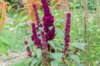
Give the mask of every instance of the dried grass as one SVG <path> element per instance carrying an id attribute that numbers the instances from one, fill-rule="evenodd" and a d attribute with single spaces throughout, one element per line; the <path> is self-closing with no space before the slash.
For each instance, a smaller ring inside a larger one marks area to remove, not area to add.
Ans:
<path id="1" fill-rule="evenodd" d="M 6 10 L 7 8 L 10 4 L 8 2 L 0 1 L 0 6 L 1 14 L 0 27 L 0 32 L 2 32 L 3 26 L 5 21 L 6 15 Z"/>
<path id="2" fill-rule="evenodd" d="M 38 10 L 40 9 L 41 5 L 41 0 L 28 0 L 26 1 L 28 2 L 24 3 L 24 7 L 28 8 L 27 9 L 27 11 L 31 19 L 31 21 L 36 23 L 35 11 L 34 13 L 33 9 L 32 4 L 35 4 Z"/>

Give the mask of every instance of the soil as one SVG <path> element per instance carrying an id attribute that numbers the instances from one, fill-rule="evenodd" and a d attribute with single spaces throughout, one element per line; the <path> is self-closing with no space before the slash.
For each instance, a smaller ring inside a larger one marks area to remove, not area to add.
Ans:
<path id="1" fill-rule="evenodd" d="M 0 56 L 1 60 L 0 61 L 0 66 L 10 66 L 10 65 L 23 59 L 28 56 L 25 55 L 27 55 L 26 52 L 16 51 L 10 51 L 9 49 L 8 54 L 9 52 L 9 56 L 5 56 L 4 54 L 0 54 L 3 56 Z"/>

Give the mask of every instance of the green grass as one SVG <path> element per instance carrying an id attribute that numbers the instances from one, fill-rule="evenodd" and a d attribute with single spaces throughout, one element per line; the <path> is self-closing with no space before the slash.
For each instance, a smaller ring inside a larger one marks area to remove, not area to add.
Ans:
<path id="1" fill-rule="evenodd" d="M 18 62 L 11 64 L 11 66 L 29 66 L 29 61 L 30 63 L 31 58 L 26 58 Z"/>
<path id="2" fill-rule="evenodd" d="M 23 51 L 24 49 L 24 39 L 25 31 L 21 29 L 22 30 L 17 30 L 9 31 L 9 29 L 4 29 L 2 33 L 0 35 L 2 37 L 8 41 L 11 47 L 9 50 L 13 50 L 14 51 L 18 50 Z"/>

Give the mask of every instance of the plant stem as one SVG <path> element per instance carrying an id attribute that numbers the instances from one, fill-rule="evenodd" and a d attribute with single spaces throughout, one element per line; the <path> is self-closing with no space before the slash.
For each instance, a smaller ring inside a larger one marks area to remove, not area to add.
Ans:
<path id="1" fill-rule="evenodd" d="M 98 22 L 99 32 L 100 30 L 100 0 L 98 0 L 98 8 L 97 8 L 98 10 L 97 14 Z"/>
<path id="2" fill-rule="evenodd" d="M 85 10 L 84 19 L 84 41 L 86 44 L 88 39 L 87 38 L 88 35 L 87 34 L 87 22 L 88 20 L 87 21 L 88 17 L 87 13 L 88 15 L 87 4 L 87 0 L 84 0 L 84 12 Z M 86 53 L 87 56 L 85 57 L 89 58 L 88 51 L 89 51 L 88 47 L 89 49 L 89 44 L 86 49 L 87 52 Z M 88 59 L 86 59 L 85 64 L 87 66 L 88 66 Z"/>
<path id="3" fill-rule="evenodd" d="M 87 21 L 88 17 L 87 13 L 88 15 L 87 6 L 87 0 L 84 0 L 84 8 L 85 12 L 84 19 L 84 34 L 85 36 L 84 41 L 86 44 L 87 40 Z"/>

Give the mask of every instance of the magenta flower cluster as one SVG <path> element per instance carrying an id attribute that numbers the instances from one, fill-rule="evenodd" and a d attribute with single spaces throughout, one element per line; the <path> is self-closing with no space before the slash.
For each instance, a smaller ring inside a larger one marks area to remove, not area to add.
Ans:
<path id="1" fill-rule="evenodd" d="M 50 58 L 45 56 L 48 54 L 48 44 L 46 40 L 46 34 L 45 36 L 44 31 L 41 31 L 41 38 L 43 39 L 40 39 L 37 35 L 37 31 L 35 27 L 35 24 L 34 23 L 30 24 L 32 25 L 32 33 L 33 33 L 32 37 L 31 37 L 34 42 L 34 44 L 38 47 L 36 48 L 41 48 L 39 49 L 43 50 L 42 55 L 44 58 L 48 58 L 44 61 L 48 62 Z"/>
<path id="2" fill-rule="evenodd" d="M 65 49 L 64 52 L 66 55 L 66 56 L 70 55 L 65 53 L 68 51 L 70 39 L 70 28 L 71 18 L 71 14 L 69 13 L 67 13 L 66 17 L 67 15 L 67 17 L 65 29 L 65 47 L 64 45 Z"/>
<path id="3" fill-rule="evenodd" d="M 38 47 L 36 48 L 41 48 L 39 49 L 43 50 L 42 55 L 44 58 L 47 58 L 45 61 L 47 62 L 48 61 L 50 60 L 48 58 L 50 58 L 45 56 L 48 54 L 48 44 L 46 40 L 46 36 L 44 32 L 45 31 L 41 31 L 41 35 L 40 35 L 42 39 L 40 39 L 37 35 L 37 31 L 35 25 L 35 23 L 30 24 L 32 25 L 32 31 L 33 35 L 31 37 L 32 41 L 34 41 L 34 44 Z"/>
<path id="4" fill-rule="evenodd" d="M 41 0 L 42 6 L 43 6 L 44 14 L 43 19 L 42 17 L 43 23 L 42 25 L 44 26 L 42 26 L 44 30 L 45 31 L 41 31 L 40 29 L 40 32 L 42 33 L 38 34 L 39 29 L 36 29 L 40 27 L 40 21 L 36 6 L 35 4 L 31 5 L 33 6 L 33 10 L 35 11 L 36 21 L 37 24 L 35 26 L 35 23 L 33 23 L 31 24 L 32 28 L 32 31 L 33 35 L 31 37 L 32 41 L 34 41 L 34 43 L 37 47 L 38 48 L 39 48 L 44 51 L 42 51 L 42 55 L 45 59 L 45 61 L 46 63 L 50 61 L 50 58 L 46 55 L 48 55 L 48 52 L 50 52 L 54 53 L 55 51 L 53 47 L 53 50 L 51 46 L 50 46 L 48 41 L 50 41 L 54 39 L 55 35 L 55 31 L 54 20 L 54 16 L 51 14 L 50 9 L 46 0 Z M 67 15 L 65 16 L 67 16 L 65 28 L 65 40 L 64 38 L 65 42 L 64 49 L 63 54 L 64 52 L 65 57 L 68 57 L 69 55 L 68 51 L 70 39 L 70 31 L 71 17 L 71 13 L 67 13 Z M 77 53 L 79 49 L 77 48 L 74 52 L 75 56 L 76 54 Z M 27 42 L 24 43 L 27 44 Z"/>
<path id="5" fill-rule="evenodd" d="M 48 6 L 48 4 L 46 0 L 41 0 L 43 6 L 44 12 L 43 21 L 43 25 L 44 31 L 39 30 L 41 31 L 41 32 L 40 36 L 38 36 L 37 31 L 40 31 L 36 28 L 39 26 L 40 25 L 40 21 L 37 10 L 35 5 L 33 3 L 33 9 L 35 12 L 36 20 L 37 24 L 35 25 L 34 23 L 30 24 L 32 25 L 32 31 L 33 35 L 31 37 L 32 41 L 34 41 L 34 43 L 37 47 L 38 48 L 39 48 L 43 50 L 42 55 L 45 59 L 45 63 L 46 62 L 50 61 L 50 59 L 51 58 L 47 57 L 48 52 L 50 49 L 50 44 L 49 46 L 48 41 L 53 39 L 55 35 L 55 27 L 53 23 L 54 23 L 54 18 L 50 12 L 50 10 Z M 54 49 L 51 50 L 54 52 Z M 38 38 L 41 37 L 43 39 Z M 36 27 L 36 26 L 37 26 L 37 27 Z"/>
<path id="6" fill-rule="evenodd" d="M 29 46 L 27 46 L 28 44 L 27 35 L 26 36 L 26 41 L 25 39 L 24 44 L 28 47 L 26 48 L 27 54 L 27 56 L 32 57 L 32 53 Z M 25 33 L 27 34 L 28 32 L 28 30 L 27 25 L 28 27 L 27 21 L 25 21 L 26 29 Z"/>
<path id="7" fill-rule="evenodd" d="M 33 9 L 35 13 L 36 18 L 36 22 L 38 26 L 40 23 L 40 19 L 38 14 L 37 9 L 35 4 L 31 5 L 33 6 Z"/>
<path id="8" fill-rule="evenodd" d="M 42 24 L 40 24 L 40 20 L 38 12 L 35 4 L 31 5 L 33 6 L 33 9 L 35 13 L 36 20 L 37 28 L 38 31 L 39 27 L 42 27 Z"/>
<path id="9" fill-rule="evenodd" d="M 29 47 L 29 46 L 27 46 L 26 51 L 27 49 L 27 56 L 32 57 L 32 53 Z M 27 45 L 28 45 L 28 42 L 29 41 L 24 41 L 24 44 Z"/>
<path id="10" fill-rule="evenodd" d="M 47 47 L 48 44 L 46 40 L 46 35 L 45 37 L 44 31 L 41 31 L 42 43 L 43 48 L 42 46 L 43 50 L 47 49 L 48 52 L 48 45 Z"/>
<path id="11" fill-rule="evenodd" d="M 32 41 L 34 41 L 34 44 L 38 47 L 36 48 L 41 48 L 42 44 L 41 43 L 41 39 L 38 37 L 35 25 L 35 23 L 30 24 L 32 25 L 32 31 L 33 35 L 31 37 Z"/>
<path id="12" fill-rule="evenodd" d="M 42 43 L 42 51 L 43 49 L 42 55 L 44 58 L 48 58 L 44 61 L 47 62 L 50 60 L 50 58 L 45 56 L 48 54 L 48 44 L 46 40 L 46 35 L 45 37 L 44 31 L 41 31 Z"/>
<path id="13" fill-rule="evenodd" d="M 79 48 L 76 48 L 75 52 L 74 50 L 74 55 L 77 55 L 77 53 L 79 50 Z"/>
<path id="14" fill-rule="evenodd" d="M 54 18 L 50 12 L 50 10 L 48 4 L 46 0 L 41 0 L 42 5 L 44 10 L 44 15 L 42 21 L 43 19 L 44 32 L 45 30 L 46 36 L 46 40 L 48 41 L 53 39 L 55 35 L 55 27 L 53 23 L 54 23 Z M 50 30 L 50 28 L 51 28 L 51 29 Z"/>

